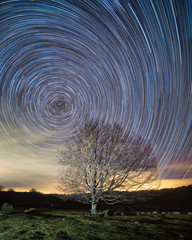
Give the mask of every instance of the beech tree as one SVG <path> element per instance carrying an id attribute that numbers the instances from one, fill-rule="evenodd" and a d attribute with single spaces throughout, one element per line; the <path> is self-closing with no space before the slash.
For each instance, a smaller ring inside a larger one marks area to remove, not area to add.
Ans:
<path id="1" fill-rule="evenodd" d="M 59 178 L 60 188 L 63 192 L 73 194 L 80 200 L 92 203 L 91 204 L 91 214 L 93 215 L 97 213 L 97 205 L 99 201 L 104 201 L 107 203 L 118 202 L 122 197 L 122 190 L 126 191 L 134 189 L 139 189 L 147 184 L 151 183 L 157 178 L 157 167 L 155 158 L 150 144 L 146 143 L 140 138 L 136 140 L 130 137 L 129 132 L 125 132 L 121 126 L 117 124 L 110 124 L 97 121 L 87 121 L 82 128 L 76 131 L 70 142 L 65 142 L 62 152 L 61 150 L 58 157 L 60 165 L 63 165 L 63 170 Z"/>

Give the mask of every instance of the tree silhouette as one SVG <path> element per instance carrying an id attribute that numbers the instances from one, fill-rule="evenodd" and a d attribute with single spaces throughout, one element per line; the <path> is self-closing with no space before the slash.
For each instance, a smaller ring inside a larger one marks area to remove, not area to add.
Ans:
<path id="1" fill-rule="evenodd" d="M 0 191 L 3 191 L 5 188 L 5 186 L 0 185 Z"/>
<path id="2" fill-rule="evenodd" d="M 10 188 L 6 191 L 10 192 L 14 192 L 16 191 L 12 188 Z"/>
<path id="3" fill-rule="evenodd" d="M 35 188 L 31 188 L 29 192 L 32 193 L 37 193 L 37 190 Z"/>
<path id="4" fill-rule="evenodd" d="M 130 136 L 128 132 L 124 132 L 123 128 L 117 124 L 108 124 L 97 121 L 91 122 L 87 121 L 81 129 L 75 132 L 70 142 L 66 142 L 62 151 L 59 151 L 59 163 L 64 166 L 63 170 L 59 178 L 60 189 L 64 192 L 68 192 L 75 195 L 79 200 L 91 202 L 91 214 L 97 214 L 97 205 L 100 200 L 104 201 L 108 203 L 119 201 L 123 195 L 118 191 L 134 189 L 138 189 L 145 185 L 150 183 L 156 179 L 157 175 L 156 161 L 153 154 L 152 147 L 148 144 L 144 144 L 144 142 L 141 138 L 137 140 L 133 140 Z"/>

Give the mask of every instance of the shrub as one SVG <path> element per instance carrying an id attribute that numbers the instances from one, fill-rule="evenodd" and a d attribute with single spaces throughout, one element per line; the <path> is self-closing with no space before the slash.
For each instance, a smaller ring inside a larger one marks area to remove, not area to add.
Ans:
<path id="1" fill-rule="evenodd" d="M 98 213 L 99 217 L 104 217 L 105 216 L 105 212 L 102 212 Z"/>
<path id="2" fill-rule="evenodd" d="M 6 201 L 2 206 L 1 211 L 2 209 L 2 213 L 6 215 L 8 213 L 10 213 L 14 211 L 14 209 L 13 205 L 9 205 Z"/>
<path id="3" fill-rule="evenodd" d="M 114 211 L 113 210 L 109 210 L 105 213 L 109 216 L 113 216 L 114 215 Z"/>

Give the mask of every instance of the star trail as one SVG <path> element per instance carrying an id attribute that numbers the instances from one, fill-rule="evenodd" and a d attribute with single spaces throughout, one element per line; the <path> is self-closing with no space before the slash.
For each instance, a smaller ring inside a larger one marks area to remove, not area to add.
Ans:
<path id="1" fill-rule="evenodd" d="M 45 166 L 47 158 L 51 163 L 51 168 L 56 170 L 57 163 L 56 158 L 57 150 L 65 140 L 69 139 L 74 129 L 80 127 L 86 119 L 101 119 L 106 122 L 119 123 L 135 137 L 143 136 L 145 141 L 151 140 L 158 162 L 158 167 L 161 178 L 170 179 L 192 178 L 192 2 L 188 0 L 153 0 L 149 1 L 143 0 L 54 0 L 0 0 L 0 163 L 9 165 L 18 165 L 16 155 L 20 158 L 21 151 L 26 160 L 20 160 L 19 164 L 35 164 Z M 33 154 L 33 160 L 29 159 Z"/>

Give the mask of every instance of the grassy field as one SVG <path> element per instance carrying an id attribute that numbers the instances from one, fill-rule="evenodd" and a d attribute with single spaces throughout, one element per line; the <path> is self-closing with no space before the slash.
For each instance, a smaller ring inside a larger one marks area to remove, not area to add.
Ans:
<path id="1" fill-rule="evenodd" d="M 183 240 L 181 239 L 192 240 L 192 216 L 188 215 L 157 215 L 156 217 L 152 216 L 126 216 L 100 217 L 87 217 L 85 212 L 75 211 L 45 211 L 45 210 L 32 215 L 28 215 L 22 212 L 15 213 L 10 215 L 6 218 L 0 217 L 0 240 L 18 239 L 22 240 L 27 239 L 31 240 L 35 239 L 56 240 L 102 240 L 146 240 L 150 239 L 163 240 Z"/>

